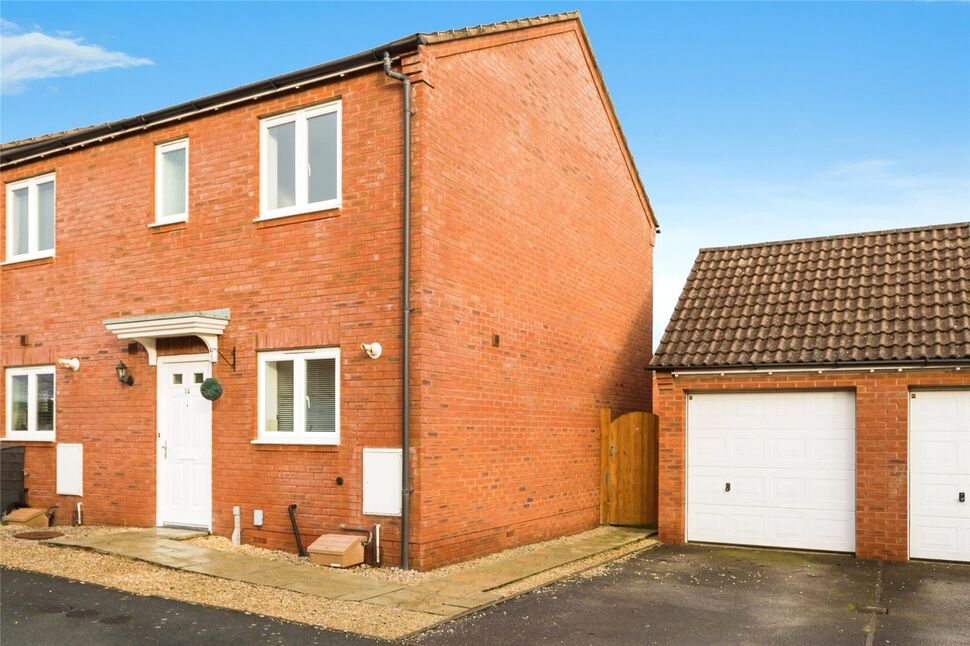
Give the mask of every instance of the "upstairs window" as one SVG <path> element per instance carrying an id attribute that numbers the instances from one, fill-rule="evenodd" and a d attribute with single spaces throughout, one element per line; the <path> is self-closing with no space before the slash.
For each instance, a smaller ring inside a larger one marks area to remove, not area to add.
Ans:
<path id="1" fill-rule="evenodd" d="M 39 366 L 41 367 L 6 368 L 6 422 L 6 439 L 42 441 L 54 441 L 55 396 L 55 366 Z"/>
<path id="2" fill-rule="evenodd" d="M 155 189 L 156 201 L 156 224 L 163 224 L 186 221 L 188 216 L 188 138 L 156 145 Z"/>
<path id="3" fill-rule="evenodd" d="M 339 207 L 341 198 L 341 103 L 337 101 L 265 119 L 261 122 L 260 219 L 273 218 Z"/>
<path id="4" fill-rule="evenodd" d="M 340 425 L 340 355 L 338 347 L 292 351 L 259 353 L 259 443 L 338 444 Z"/>
<path id="5" fill-rule="evenodd" d="M 7 262 L 54 256 L 55 228 L 55 175 L 52 173 L 11 183 L 7 187 L 7 249 L 6 258 Z"/>

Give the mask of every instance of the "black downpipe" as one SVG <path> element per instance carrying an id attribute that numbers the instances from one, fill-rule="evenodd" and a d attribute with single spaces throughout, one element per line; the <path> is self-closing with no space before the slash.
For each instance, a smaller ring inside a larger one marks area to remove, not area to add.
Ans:
<path id="1" fill-rule="evenodd" d="M 383 54 L 383 66 L 385 75 L 402 83 L 403 97 L 403 225 L 402 326 L 402 406 L 401 417 L 402 475 L 401 538 L 401 570 L 409 570 L 410 504 L 410 464 L 409 417 L 410 397 L 409 388 L 410 295 L 411 162 L 411 82 L 407 75 L 392 70 L 390 53 L 386 51 Z"/>
<path id="2" fill-rule="evenodd" d="M 297 504 L 293 503 L 288 506 L 288 511 L 293 533 L 297 544 L 299 556 L 304 557 L 308 556 L 308 555 L 304 547 L 297 523 L 296 514 Z"/>

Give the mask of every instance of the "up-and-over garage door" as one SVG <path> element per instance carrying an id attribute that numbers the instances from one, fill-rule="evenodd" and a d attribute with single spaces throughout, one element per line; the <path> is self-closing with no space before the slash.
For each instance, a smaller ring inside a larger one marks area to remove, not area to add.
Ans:
<path id="1" fill-rule="evenodd" d="M 854 392 L 800 392 L 788 393 L 690 394 L 687 425 L 687 540 L 851 552 L 855 551 L 855 411 Z"/>

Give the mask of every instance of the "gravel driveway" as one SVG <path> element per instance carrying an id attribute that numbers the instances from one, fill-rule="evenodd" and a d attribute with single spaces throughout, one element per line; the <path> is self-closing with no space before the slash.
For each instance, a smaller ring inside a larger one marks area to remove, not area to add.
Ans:
<path id="1" fill-rule="evenodd" d="M 605 568 L 598 576 L 568 580 L 427 632 L 418 640 L 423 644 L 678 644 L 701 645 L 708 644 L 837 645 L 970 644 L 970 565 L 921 562 L 891 564 L 859 560 L 843 555 L 691 545 L 682 547 L 660 546 Z"/>

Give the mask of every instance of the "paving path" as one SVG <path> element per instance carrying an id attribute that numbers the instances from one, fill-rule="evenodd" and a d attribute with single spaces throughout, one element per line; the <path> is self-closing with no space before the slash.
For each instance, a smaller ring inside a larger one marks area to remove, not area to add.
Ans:
<path id="1" fill-rule="evenodd" d="M 141 529 L 99 536 L 81 537 L 64 537 L 48 541 L 53 545 L 83 548 L 140 560 L 167 567 L 233 580 L 345 601 L 356 601 L 450 617 L 492 604 L 503 596 L 499 588 L 557 567 L 648 538 L 654 531 L 634 528 L 608 527 L 592 534 L 580 535 L 504 559 L 499 559 L 432 580 L 412 585 L 396 584 L 336 569 L 294 565 L 206 548 L 184 541 L 201 534 L 192 531 L 162 528 Z"/>

